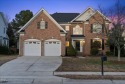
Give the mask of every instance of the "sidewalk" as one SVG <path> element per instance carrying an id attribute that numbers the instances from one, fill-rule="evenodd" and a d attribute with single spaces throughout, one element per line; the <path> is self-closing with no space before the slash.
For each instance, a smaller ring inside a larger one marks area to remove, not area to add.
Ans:
<path id="1" fill-rule="evenodd" d="M 54 75 L 101 75 L 101 72 L 54 72 Z M 119 76 L 117 75 L 121 76 L 119 75 L 125 76 L 125 72 L 104 72 L 104 75 L 116 75 Z"/>

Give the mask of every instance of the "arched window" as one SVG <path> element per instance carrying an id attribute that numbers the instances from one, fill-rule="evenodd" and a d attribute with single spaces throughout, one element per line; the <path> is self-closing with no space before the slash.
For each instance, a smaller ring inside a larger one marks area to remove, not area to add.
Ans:
<path id="1" fill-rule="evenodd" d="M 83 33 L 82 28 L 78 25 L 76 25 L 73 29 L 73 35 L 82 35 Z"/>

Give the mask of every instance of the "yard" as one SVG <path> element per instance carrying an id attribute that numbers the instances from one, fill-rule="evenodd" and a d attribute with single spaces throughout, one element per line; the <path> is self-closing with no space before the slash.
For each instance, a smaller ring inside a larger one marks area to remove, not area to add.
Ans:
<path id="1" fill-rule="evenodd" d="M 0 55 L 0 66 L 5 63 L 14 59 L 18 57 L 17 56 L 11 55 Z"/>
<path id="2" fill-rule="evenodd" d="M 90 72 L 88 71 L 93 72 L 97 72 L 101 71 L 101 61 L 100 59 L 102 58 L 98 57 L 91 57 L 81 58 L 77 58 L 73 57 L 75 58 L 64 58 L 62 59 L 63 61 L 62 65 L 55 71 L 62 72 L 80 72 L 85 71 Z M 125 57 L 120 59 L 122 60 L 121 61 L 117 61 L 117 57 L 108 57 L 108 60 L 104 62 L 104 71 L 111 72 L 125 72 Z"/>

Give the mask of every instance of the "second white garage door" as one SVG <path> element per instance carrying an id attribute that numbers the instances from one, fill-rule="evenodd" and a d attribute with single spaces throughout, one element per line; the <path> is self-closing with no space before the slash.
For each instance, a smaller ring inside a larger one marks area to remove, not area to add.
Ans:
<path id="1" fill-rule="evenodd" d="M 60 56 L 61 54 L 61 41 L 54 39 L 49 39 L 51 40 L 46 40 L 44 44 L 44 55 L 47 56 Z"/>

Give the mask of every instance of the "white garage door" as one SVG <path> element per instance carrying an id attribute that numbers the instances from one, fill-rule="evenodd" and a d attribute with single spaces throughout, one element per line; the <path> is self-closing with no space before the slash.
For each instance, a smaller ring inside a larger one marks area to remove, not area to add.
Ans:
<path id="1" fill-rule="evenodd" d="M 45 49 L 44 54 L 46 56 L 60 56 L 61 54 L 61 42 L 56 40 L 47 40 L 49 41 L 45 41 L 44 46 L 44 51 Z"/>
<path id="2" fill-rule="evenodd" d="M 24 56 L 41 56 L 41 41 L 34 39 L 28 39 L 30 40 L 26 40 L 24 43 Z"/>

